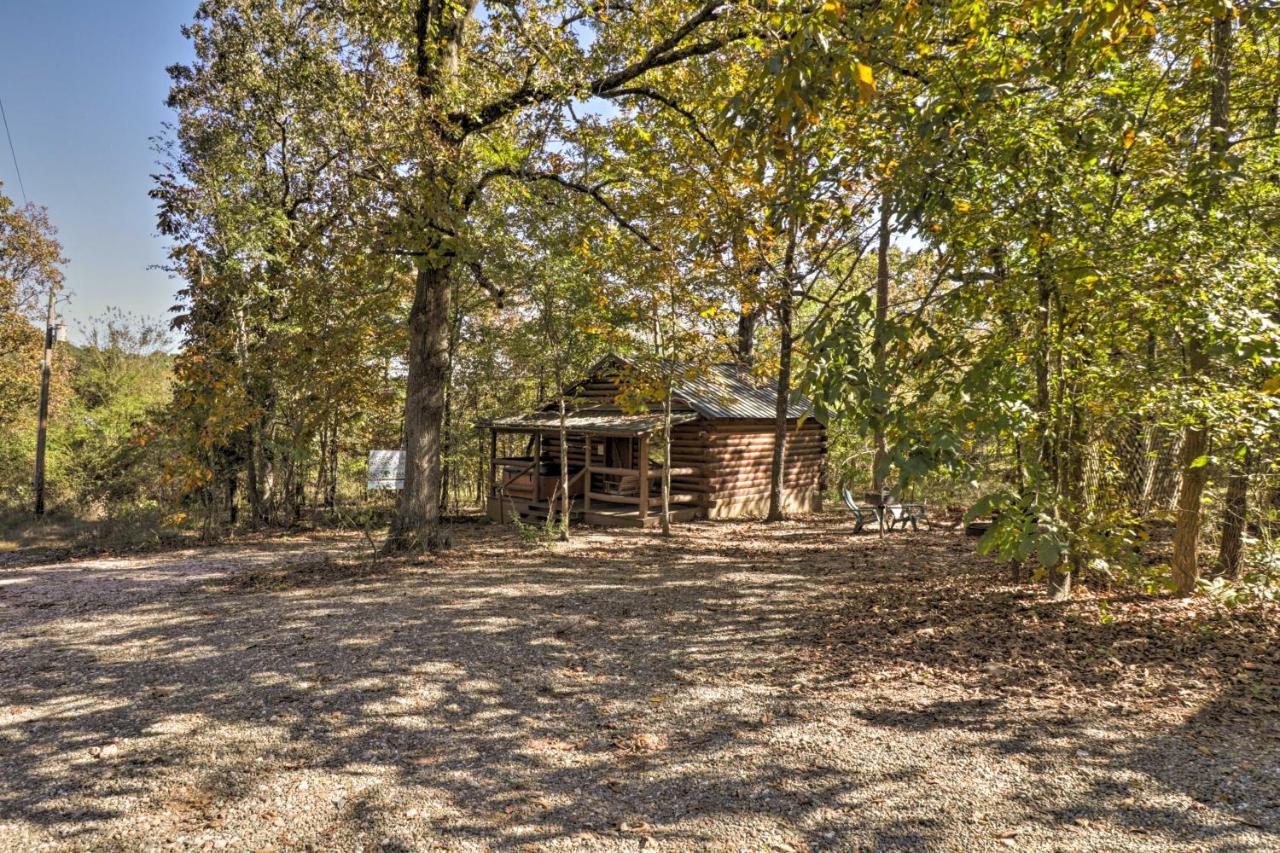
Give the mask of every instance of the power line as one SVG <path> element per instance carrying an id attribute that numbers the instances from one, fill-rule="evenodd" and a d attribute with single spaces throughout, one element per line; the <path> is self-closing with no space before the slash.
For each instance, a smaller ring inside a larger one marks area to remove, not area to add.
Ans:
<path id="1" fill-rule="evenodd" d="M 2 98 L 0 100 L 0 117 L 3 121 L 6 135 L 10 149 L 16 175 L 24 204 L 25 205 L 29 204 L 22 178 L 15 149 L 6 115 L 4 110 Z"/>

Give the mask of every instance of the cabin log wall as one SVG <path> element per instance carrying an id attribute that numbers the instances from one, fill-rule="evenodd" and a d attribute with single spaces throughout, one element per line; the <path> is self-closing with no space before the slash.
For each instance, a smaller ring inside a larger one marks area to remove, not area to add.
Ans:
<path id="1" fill-rule="evenodd" d="M 698 467 L 700 474 L 690 477 L 673 477 L 673 488 L 705 495 L 703 504 L 709 518 L 735 518 L 765 514 L 768 508 L 775 426 L 772 421 L 718 420 L 700 420 L 675 427 L 672 434 L 672 458 L 674 467 Z M 791 420 L 784 462 L 784 509 L 789 512 L 821 511 L 826 471 L 826 429 L 816 420 L 808 419 L 803 425 Z"/>

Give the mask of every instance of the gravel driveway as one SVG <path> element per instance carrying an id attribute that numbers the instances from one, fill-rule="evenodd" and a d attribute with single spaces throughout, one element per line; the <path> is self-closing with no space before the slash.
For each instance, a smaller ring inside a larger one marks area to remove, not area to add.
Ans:
<path id="1" fill-rule="evenodd" d="M 1142 599 L 1051 604 L 972 553 L 972 542 L 946 532 L 854 537 L 842 518 L 780 524 L 683 524 L 672 541 L 640 532 L 590 531 L 568 546 L 531 545 L 496 527 L 458 527 L 453 550 L 437 560 L 369 565 L 358 537 L 286 540 L 198 551 L 0 570 L 0 848 L 9 849 L 608 849 L 1262 850 L 1280 848 L 1280 650 L 1275 609 L 1218 612 L 1205 604 Z"/>

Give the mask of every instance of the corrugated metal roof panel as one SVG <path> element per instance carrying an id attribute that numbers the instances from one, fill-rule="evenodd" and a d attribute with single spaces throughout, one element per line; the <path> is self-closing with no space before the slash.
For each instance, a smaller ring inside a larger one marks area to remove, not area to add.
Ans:
<path id="1" fill-rule="evenodd" d="M 701 373 L 683 365 L 676 363 L 671 365 L 671 372 L 687 376 L 675 384 L 676 397 L 703 417 L 710 419 L 773 419 L 776 415 L 776 392 L 772 385 L 759 383 L 748 371 L 733 363 L 718 363 Z M 606 377 L 628 367 L 627 359 L 612 354 L 600 360 L 595 366 L 587 379 L 567 390 L 571 393 L 596 377 Z M 788 418 L 795 419 L 814 415 L 813 403 L 799 395 L 794 395 L 788 409 Z M 549 401 L 542 411 L 551 412 L 556 404 Z M 578 409 L 578 414 L 585 415 L 589 410 Z"/>
<path id="2" fill-rule="evenodd" d="M 732 364 L 716 364 L 707 373 L 683 380 L 676 385 L 676 393 L 704 417 L 716 419 L 771 419 L 775 417 L 777 396 L 774 387 L 758 385 L 750 373 Z M 788 417 L 797 419 L 812 414 L 812 403 L 797 395 L 788 406 Z"/>
<path id="3" fill-rule="evenodd" d="M 568 431 L 632 435 L 655 432 L 662 427 L 664 419 L 662 413 L 629 415 L 625 414 L 581 411 L 566 415 L 565 426 Z M 495 419 L 482 425 L 501 429 L 539 431 L 558 430 L 560 425 L 559 413 L 538 412 Z M 677 424 L 694 420 L 698 417 L 691 413 L 673 413 L 672 420 Z"/>

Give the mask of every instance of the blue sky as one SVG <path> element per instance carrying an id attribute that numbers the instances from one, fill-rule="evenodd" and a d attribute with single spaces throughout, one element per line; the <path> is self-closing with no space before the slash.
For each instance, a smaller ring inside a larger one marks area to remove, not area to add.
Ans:
<path id="1" fill-rule="evenodd" d="M 149 141 L 171 116 L 164 103 L 168 87 L 166 66 L 191 57 L 179 27 L 191 19 L 197 0 L 125 0 L 107 3 L 90 0 L 0 0 L 0 96 L 3 100 L 28 198 L 48 208 L 70 262 L 66 270 L 71 303 L 63 308 L 73 340 L 80 338 L 78 325 L 114 306 L 135 313 L 167 318 L 178 285 L 164 272 L 147 268 L 164 260 L 164 243 L 155 233 L 155 208 L 148 195 L 156 158 Z M 6 195 L 22 203 L 7 143 L 0 136 L 0 176 Z"/>

